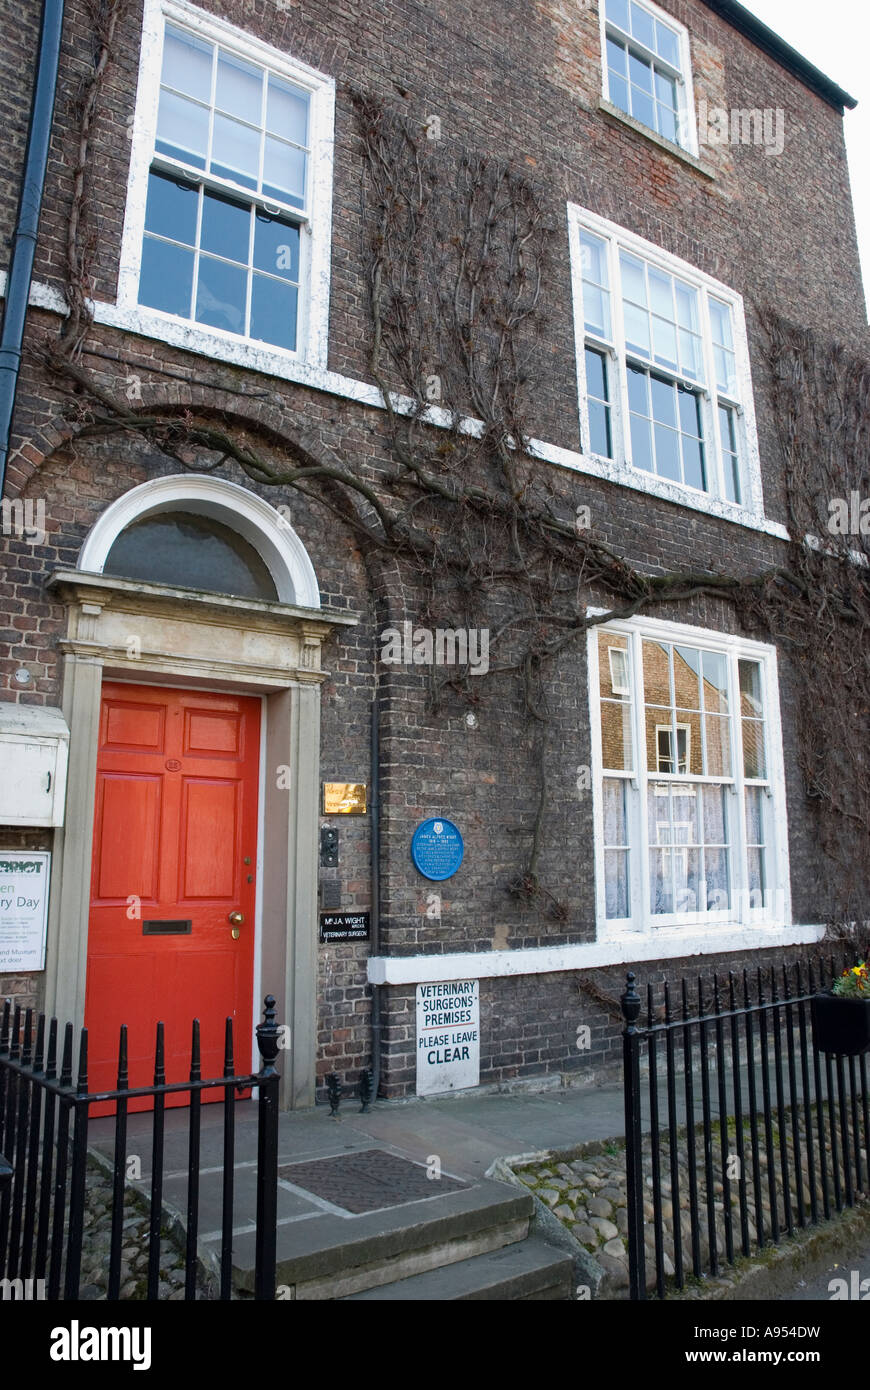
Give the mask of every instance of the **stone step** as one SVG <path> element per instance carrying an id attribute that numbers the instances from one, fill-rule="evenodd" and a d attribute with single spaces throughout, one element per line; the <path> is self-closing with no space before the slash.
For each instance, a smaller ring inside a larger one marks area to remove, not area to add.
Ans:
<path id="1" fill-rule="evenodd" d="M 535 1236 L 525 1240 L 489 1253 L 477 1255 L 458 1262 L 347 1296 L 343 1301 L 362 1301 L 551 1300 L 571 1300 L 573 1285 L 573 1262 L 570 1256 L 555 1249 Z"/>
<path id="2" fill-rule="evenodd" d="M 526 1239 L 533 1208 L 532 1196 L 510 1185 L 482 1179 L 461 1190 L 347 1218 L 330 1214 L 278 1224 L 277 1284 L 285 1287 L 281 1297 L 307 1300 L 340 1299 L 504 1248 Z M 243 1295 L 254 1290 L 254 1233 L 238 1234 L 234 1241 L 234 1284 Z"/>

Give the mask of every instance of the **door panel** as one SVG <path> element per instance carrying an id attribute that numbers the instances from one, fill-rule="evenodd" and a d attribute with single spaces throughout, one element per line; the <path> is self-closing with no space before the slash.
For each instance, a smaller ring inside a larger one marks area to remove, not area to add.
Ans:
<path id="1" fill-rule="evenodd" d="M 233 1016 L 237 1071 L 250 1071 L 251 1054 L 260 701 L 250 697 L 107 683 L 103 687 L 98 758 L 85 1020 L 89 1033 L 90 1089 L 102 1091 L 115 1088 L 119 1027 L 128 1024 L 131 1087 L 152 1083 L 157 1020 L 165 1023 L 167 1081 L 188 1080 L 192 1019 L 201 1020 L 203 1076 L 222 1073 L 225 1018 Z M 151 934 L 146 922 L 190 922 L 189 933 Z M 240 910 L 245 921 L 235 940 L 227 913 Z M 180 1093 L 166 1104 L 187 1104 L 188 1093 Z M 222 1091 L 203 1092 L 203 1099 L 221 1100 Z"/>

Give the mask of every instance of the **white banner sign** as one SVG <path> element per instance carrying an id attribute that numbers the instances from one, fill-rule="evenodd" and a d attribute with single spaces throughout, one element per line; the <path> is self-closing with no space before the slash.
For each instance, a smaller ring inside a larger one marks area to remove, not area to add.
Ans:
<path id="1" fill-rule="evenodd" d="M 416 985 L 417 1060 L 417 1095 L 428 1095 L 476 1086 L 479 1082 L 480 1036 L 479 1015 L 479 979 Z"/>
<path id="2" fill-rule="evenodd" d="M 50 853 L 41 851 L 7 851 L 0 849 L 0 975 L 12 973 L 44 969 L 49 879 Z"/>

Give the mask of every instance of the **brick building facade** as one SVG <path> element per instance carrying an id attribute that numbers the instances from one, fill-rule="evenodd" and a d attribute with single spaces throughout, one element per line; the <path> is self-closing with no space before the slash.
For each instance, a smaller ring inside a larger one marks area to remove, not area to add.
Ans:
<path id="1" fill-rule="evenodd" d="M 569 1072 L 593 1078 L 617 1055 L 620 1023 L 600 1000 L 633 962 L 644 979 L 773 960 L 819 941 L 837 896 L 801 786 L 789 655 L 744 637 L 727 603 L 699 597 L 566 650 L 549 682 L 548 825 L 539 870 L 561 912 L 506 893 L 536 815 L 528 731 L 515 690 L 498 686 L 471 719 L 457 701 L 431 712 L 423 668 L 383 662 L 382 632 L 418 622 L 421 598 L 363 550 L 352 529 L 299 493 L 258 485 L 235 465 L 187 473 L 132 431 L 100 438 L 43 355 L 63 320 L 81 112 L 96 47 L 89 5 L 67 4 L 54 121 L 7 473 L 7 506 L 0 594 L 0 695 L 37 739 L 40 711 L 62 710 L 70 741 L 64 817 L 6 815 L 0 851 L 52 852 L 45 968 L 1 969 L 0 992 L 92 1025 L 129 1007 L 110 937 L 95 968 L 94 913 L 103 906 L 140 931 L 129 900 L 193 917 L 202 901 L 220 917 L 252 878 L 247 999 L 272 989 L 293 1033 L 285 1103 L 309 1105 L 331 1070 L 349 1084 L 372 1059 L 372 997 L 380 994 L 382 1094 L 414 1094 L 417 1060 L 415 989 L 428 981 L 480 980 L 480 1083 L 503 1083 Z M 532 173 L 554 229 L 531 432 L 552 493 L 570 512 L 588 506 L 598 536 L 648 574 L 689 567 L 747 573 L 774 564 L 787 541 L 785 488 L 757 305 L 848 342 L 867 332 L 842 130 L 846 95 L 725 0 L 440 5 L 203 0 L 133 0 L 120 7 L 89 136 L 92 320 L 79 358 L 98 384 L 137 409 L 219 422 L 269 449 L 289 427 L 369 480 L 391 466 L 388 424 L 369 370 L 364 170 L 352 94 L 363 90 L 436 134 L 440 149 L 474 150 Z M 166 896 L 156 885 L 170 782 L 148 802 L 144 725 L 112 742 L 113 698 L 120 728 L 148 703 L 134 689 L 203 692 L 202 708 L 241 718 L 232 698 L 261 701 L 257 850 L 248 855 L 230 827 L 235 877 Z M 0 187 L 0 269 L 14 232 L 42 6 L 30 0 L 8 10 L 0 101 L 10 156 Z M 378 941 L 318 942 L 320 913 L 372 911 L 372 816 L 324 816 L 321 785 L 379 782 Z M 431 816 L 454 821 L 465 840 L 461 869 L 442 883 L 419 874 L 409 855 L 414 828 Z M 182 551 L 212 528 L 222 560 L 235 553 L 254 587 L 230 600 Z M 113 546 L 147 520 L 144 569 L 113 567 Z M 721 141 L 710 137 L 712 112 L 758 116 Z M 321 866 L 320 826 L 339 829 L 337 864 Z M 381 716 L 378 778 L 373 777 L 370 731 L 373 701 Z M 112 776 L 128 779 L 112 818 L 101 812 Z M 185 1018 L 201 1011 L 195 979 L 182 1002 Z M 24 525 L 44 505 L 44 535 Z M 269 572 L 258 591 L 254 550 Z"/>

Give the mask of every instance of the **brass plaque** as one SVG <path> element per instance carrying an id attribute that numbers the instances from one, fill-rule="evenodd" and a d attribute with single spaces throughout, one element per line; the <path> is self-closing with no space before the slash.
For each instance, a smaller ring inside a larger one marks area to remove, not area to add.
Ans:
<path id="1" fill-rule="evenodd" d="M 328 815 L 346 814 L 351 815 L 365 814 L 367 809 L 367 783 L 332 783 L 324 782 L 323 787 L 323 814 Z"/>

